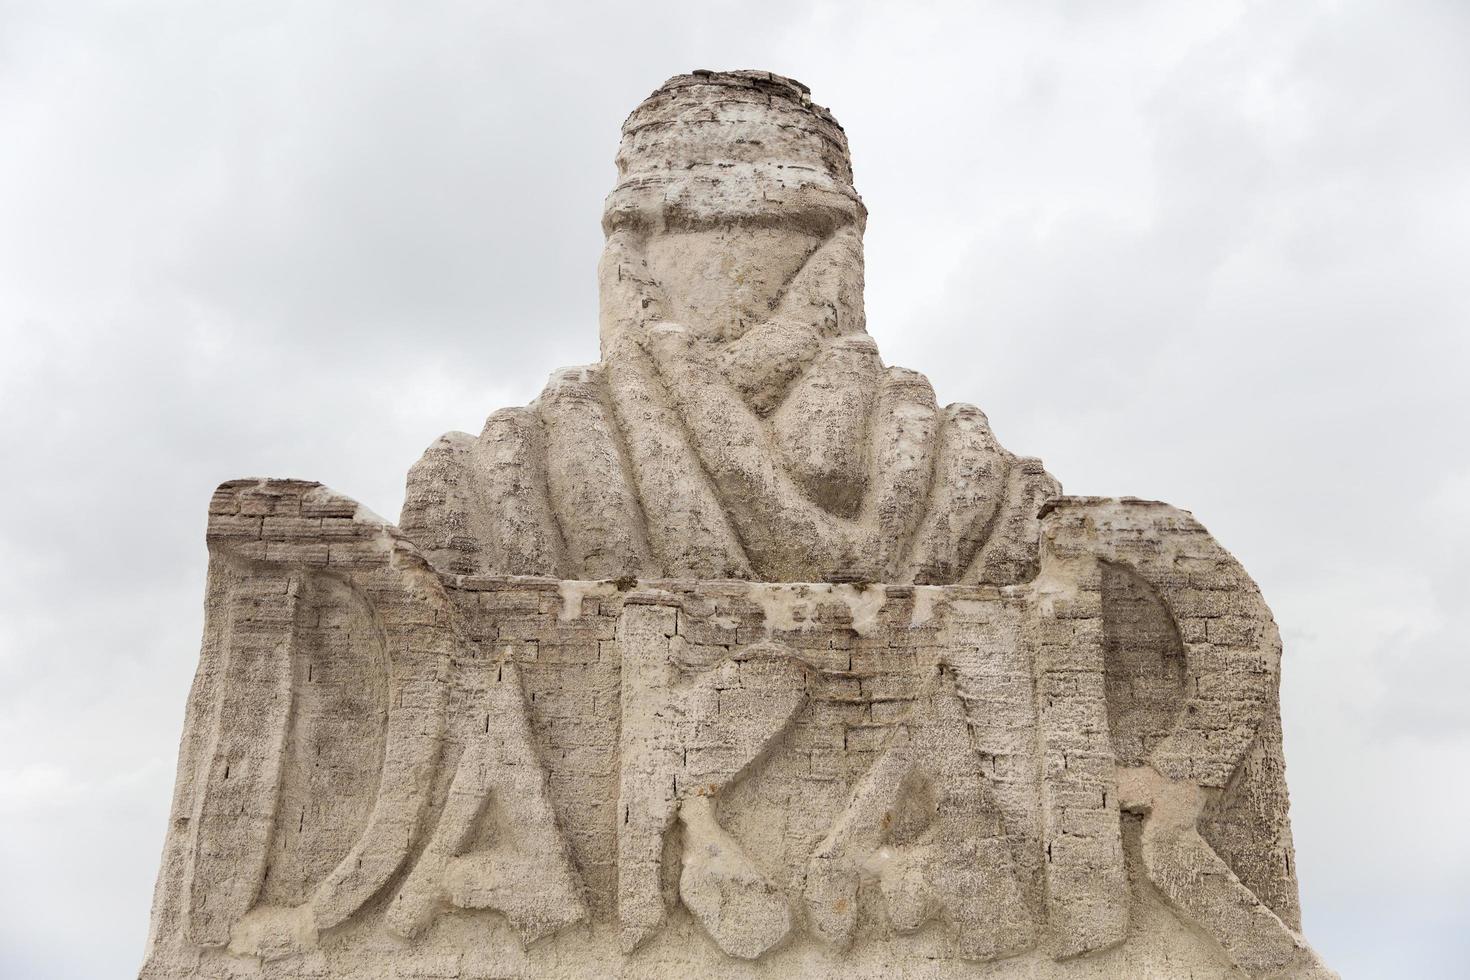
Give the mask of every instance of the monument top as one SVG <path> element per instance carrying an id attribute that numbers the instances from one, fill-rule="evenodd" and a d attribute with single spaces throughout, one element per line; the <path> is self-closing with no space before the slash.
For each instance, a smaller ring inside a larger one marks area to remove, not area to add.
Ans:
<path id="1" fill-rule="evenodd" d="M 924 375 L 884 363 L 867 331 L 863 299 L 863 205 L 853 186 L 846 137 L 834 118 L 792 80 L 762 72 L 698 73 L 671 78 L 628 116 L 618 157 L 618 180 L 603 211 L 606 243 L 599 267 L 601 362 L 556 373 L 533 406 L 494 413 L 479 436 L 451 432 L 411 472 L 401 525 L 439 567 L 456 572 L 506 572 L 570 578 L 733 578 L 756 580 L 1015 584 L 1035 575 L 1038 508 L 1061 488 L 1036 459 L 1017 457 L 999 445 L 983 413 L 969 404 L 939 406 Z"/>
<path id="2" fill-rule="evenodd" d="M 673 77 L 639 105 L 624 122 L 617 160 L 619 183 L 608 202 L 607 216 L 614 222 L 627 204 L 638 201 L 647 191 L 664 192 L 672 187 L 688 193 L 689 203 L 711 201 L 709 207 L 681 211 L 677 217 L 684 220 L 725 220 L 754 210 L 776 220 L 793 217 L 781 211 L 795 197 L 816 198 L 820 195 L 836 195 L 830 205 L 845 215 L 862 214 L 862 202 L 853 187 L 852 168 L 845 133 L 829 111 L 811 101 L 808 89 L 796 81 L 768 73 L 746 71 L 725 73 L 701 72 Z M 730 210 L 720 214 L 714 201 Z"/>

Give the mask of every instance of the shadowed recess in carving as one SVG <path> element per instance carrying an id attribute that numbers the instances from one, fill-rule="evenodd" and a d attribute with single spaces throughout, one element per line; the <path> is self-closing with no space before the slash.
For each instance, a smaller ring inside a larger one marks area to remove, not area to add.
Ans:
<path id="1" fill-rule="evenodd" d="M 379 786 L 387 718 L 387 678 L 381 631 L 368 603 L 347 584 L 324 575 L 306 575 L 298 605 L 296 639 L 293 648 L 294 702 L 268 863 L 258 900 L 261 904 L 298 905 L 348 852 L 363 829 Z"/>
<path id="2" fill-rule="evenodd" d="M 1183 708 L 1186 682 L 1186 664 L 1182 643 L 1173 619 L 1153 588 L 1127 567 L 1110 562 L 1101 563 L 1106 698 L 1114 751 L 1119 765 L 1139 765 L 1175 726 L 1177 713 Z"/>

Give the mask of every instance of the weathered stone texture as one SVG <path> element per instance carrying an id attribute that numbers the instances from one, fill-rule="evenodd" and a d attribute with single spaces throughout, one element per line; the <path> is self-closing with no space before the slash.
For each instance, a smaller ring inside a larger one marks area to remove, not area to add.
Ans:
<path id="1" fill-rule="evenodd" d="M 1150 501 L 1066 497 L 1038 462 L 1002 450 L 977 408 L 938 405 L 921 374 L 883 365 L 862 321 L 861 205 L 840 127 L 796 82 L 748 71 L 676 77 L 630 115 L 604 220 L 601 363 L 557 372 L 533 406 L 495 412 L 479 437 L 454 432 L 435 443 L 411 473 L 400 530 L 317 483 L 233 480 L 211 500 L 206 631 L 189 708 L 143 977 L 297 978 L 670 976 L 1331 977 L 1300 937 L 1277 698 L 1282 646 L 1270 613 L 1246 572 L 1188 513 Z"/>

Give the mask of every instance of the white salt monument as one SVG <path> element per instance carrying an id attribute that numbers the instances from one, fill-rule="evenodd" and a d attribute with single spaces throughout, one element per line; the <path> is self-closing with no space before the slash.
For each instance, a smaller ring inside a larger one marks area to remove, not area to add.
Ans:
<path id="1" fill-rule="evenodd" d="M 864 325 L 864 219 L 842 127 L 798 82 L 764 72 L 698 72 L 668 80 L 625 121 L 599 268 L 601 361 L 556 372 L 533 405 L 494 412 L 479 435 L 448 433 L 413 467 L 398 527 L 315 482 L 251 478 L 221 485 L 209 505 L 206 630 L 188 711 L 142 978 L 526 978 L 643 977 L 1332 978 L 1302 937 L 1279 723 L 1280 635 L 1256 584 L 1190 513 L 1151 500 L 1068 497 L 1039 461 L 1003 449 L 978 408 L 939 404 L 923 374 L 884 364 Z"/>

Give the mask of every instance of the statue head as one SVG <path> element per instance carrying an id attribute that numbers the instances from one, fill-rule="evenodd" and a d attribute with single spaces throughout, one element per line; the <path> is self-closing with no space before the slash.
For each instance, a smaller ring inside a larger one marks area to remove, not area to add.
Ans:
<path id="1" fill-rule="evenodd" d="M 854 188 L 846 135 L 828 110 L 811 102 L 808 89 L 799 82 L 763 71 L 701 72 L 673 77 L 638 106 L 625 121 L 617 157 L 618 183 L 607 199 L 602 221 L 609 247 L 602 274 L 639 280 L 637 290 L 604 287 L 603 341 L 631 320 L 677 322 L 703 340 L 718 344 L 739 340 L 748 331 L 786 313 L 809 322 L 811 310 L 782 310 L 784 298 L 823 245 L 843 236 L 851 240 L 842 257 L 850 282 L 861 277 L 860 239 L 867 212 Z M 861 330 L 861 294 L 838 297 L 836 278 L 827 274 L 814 306 L 830 308 L 817 332 L 829 335 Z M 816 297 L 802 294 L 804 306 Z"/>
<path id="2" fill-rule="evenodd" d="M 737 222 L 756 227 L 782 226 L 826 236 L 843 224 L 862 221 L 866 212 L 852 184 L 852 170 L 846 135 L 830 111 L 812 102 L 806 85 L 765 71 L 732 72 L 698 72 L 671 78 L 632 111 L 622 126 L 622 139 L 616 159 L 619 182 L 607 199 L 603 222 L 606 233 L 629 225 L 651 232 L 693 231 Z"/>

